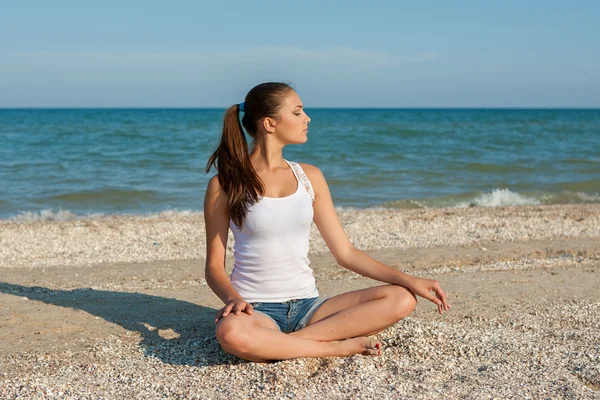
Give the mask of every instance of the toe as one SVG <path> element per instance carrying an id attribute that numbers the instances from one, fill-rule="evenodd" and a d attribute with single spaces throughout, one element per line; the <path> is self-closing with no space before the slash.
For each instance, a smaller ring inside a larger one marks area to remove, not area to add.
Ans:
<path id="1" fill-rule="evenodd" d="M 367 346 L 368 348 L 377 350 L 381 350 L 382 346 L 381 342 L 375 339 L 369 339 Z"/>
<path id="2" fill-rule="evenodd" d="M 366 350 L 362 354 L 369 355 L 380 355 L 382 346 L 380 342 L 374 339 L 367 339 L 365 346 Z"/>

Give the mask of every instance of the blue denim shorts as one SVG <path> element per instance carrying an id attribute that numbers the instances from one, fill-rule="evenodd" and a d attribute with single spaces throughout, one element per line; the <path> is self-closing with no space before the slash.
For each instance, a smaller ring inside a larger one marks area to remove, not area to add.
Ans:
<path id="1" fill-rule="evenodd" d="M 314 297 L 316 298 L 296 299 L 278 303 L 271 303 L 261 302 L 251 303 L 254 310 L 262 313 L 271 318 L 282 332 L 287 333 L 296 331 L 306 327 L 311 318 L 319 307 L 328 299 L 321 297 Z"/>

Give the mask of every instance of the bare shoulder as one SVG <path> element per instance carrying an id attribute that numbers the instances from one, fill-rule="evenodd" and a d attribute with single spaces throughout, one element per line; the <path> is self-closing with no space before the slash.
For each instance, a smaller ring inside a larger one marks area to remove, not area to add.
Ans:
<path id="1" fill-rule="evenodd" d="M 210 208 L 219 204 L 227 203 L 226 199 L 227 197 L 226 193 L 219 182 L 218 175 L 216 175 L 209 179 L 205 195 L 205 210 L 208 206 Z"/>
<path id="2" fill-rule="evenodd" d="M 221 186 L 217 174 L 210 179 L 208 183 L 204 201 L 204 209 L 205 217 L 210 216 L 220 215 L 225 218 L 228 214 L 227 207 L 227 196 L 224 190 Z"/>
<path id="3" fill-rule="evenodd" d="M 220 184 L 218 177 L 218 175 L 214 175 L 209 181 L 207 187 L 207 195 L 208 193 L 212 194 L 216 194 L 224 192 Z"/>
<path id="4" fill-rule="evenodd" d="M 324 180 L 324 176 L 319 168 L 313 165 L 304 163 L 298 163 L 302 168 L 305 173 L 313 185 L 316 182 Z"/>

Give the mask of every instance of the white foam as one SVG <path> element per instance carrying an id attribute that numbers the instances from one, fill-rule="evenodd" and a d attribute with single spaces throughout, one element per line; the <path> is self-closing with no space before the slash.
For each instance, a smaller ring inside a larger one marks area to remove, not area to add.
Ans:
<path id="1" fill-rule="evenodd" d="M 582 192 L 577 192 L 576 194 L 578 198 L 582 200 L 584 202 L 590 202 L 595 203 L 600 202 L 600 196 L 599 192 L 594 195 L 587 194 Z"/>
<path id="2" fill-rule="evenodd" d="M 350 206 L 335 206 L 335 210 L 338 212 L 352 211 L 356 211 L 360 209 L 359 208 Z"/>
<path id="3" fill-rule="evenodd" d="M 16 216 L 10 219 L 19 222 L 25 222 L 48 221 L 66 221 L 78 219 L 83 218 L 67 210 L 61 210 L 55 211 L 51 209 L 47 209 L 36 212 L 22 212 Z"/>
<path id="4" fill-rule="evenodd" d="M 197 216 L 202 214 L 202 211 L 188 210 L 165 210 L 157 213 L 139 214 L 114 214 L 94 213 L 83 215 L 79 215 L 67 210 L 61 210 L 56 211 L 52 209 L 48 209 L 37 212 L 32 212 L 30 211 L 22 212 L 15 216 L 8 219 L 10 221 L 26 223 L 27 222 L 50 221 L 62 221 L 85 220 L 116 216 L 123 217 L 139 217 L 152 219 L 157 218 L 175 218 L 183 216 Z"/>
<path id="5" fill-rule="evenodd" d="M 484 193 L 470 201 L 458 203 L 455 207 L 460 208 L 464 208 L 472 206 L 489 207 L 514 206 L 539 205 L 541 204 L 540 200 L 532 197 L 523 196 L 518 193 L 510 191 L 509 189 L 504 188 L 502 189 L 496 189 L 489 193 Z"/>

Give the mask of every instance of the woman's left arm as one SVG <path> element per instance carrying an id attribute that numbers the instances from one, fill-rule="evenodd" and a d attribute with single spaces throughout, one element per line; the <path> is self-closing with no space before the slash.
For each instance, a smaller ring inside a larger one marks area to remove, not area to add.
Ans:
<path id="1" fill-rule="evenodd" d="M 355 248 L 349 240 L 340 222 L 335 210 L 328 185 L 321 171 L 316 167 L 306 164 L 301 164 L 313 187 L 315 194 L 315 199 L 313 204 L 314 212 L 314 221 L 328 247 L 338 263 L 342 266 L 363 276 L 383 282 L 405 287 L 414 293 L 435 303 L 440 313 L 450 308 L 446 295 L 438 281 L 429 279 L 414 277 L 386 265 L 374 259 L 365 253 Z"/>

